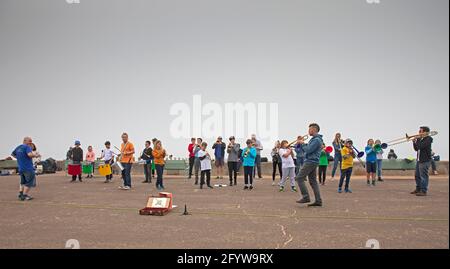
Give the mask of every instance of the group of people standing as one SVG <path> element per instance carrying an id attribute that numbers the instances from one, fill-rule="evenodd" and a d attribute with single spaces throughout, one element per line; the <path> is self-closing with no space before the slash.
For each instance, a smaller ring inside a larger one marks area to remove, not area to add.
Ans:
<path id="1" fill-rule="evenodd" d="M 118 153 L 111 149 L 111 142 L 107 141 L 104 143 L 105 147 L 102 151 L 101 155 L 99 159 L 106 164 L 113 165 L 117 163 L 120 168 L 123 184 L 119 188 L 123 190 L 130 190 L 132 187 L 132 181 L 131 172 L 132 166 L 135 161 L 135 148 L 133 143 L 129 141 L 128 133 L 123 133 L 121 137 L 122 141 L 121 146 Z M 156 170 L 156 187 L 159 191 L 164 189 L 163 178 L 163 174 L 165 162 L 166 152 L 162 146 L 162 142 L 155 138 L 150 141 L 145 141 L 145 147 L 138 159 L 144 163 L 144 171 L 145 179 L 142 183 L 151 183 Z M 81 165 L 83 161 L 83 152 L 80 141 L 76 140 L 73 147 L 70 148 L 67 154 L 67 160 L 69 160 L 71 164 Z M 92 146 L 89 146 L 85 161 L 92 166 L 92 173 L 88 173 L 87 178 L 93 178 L 94 166 L 96 159 Z M 82 183 L 82 176 L 81 173 L 77 175 L 72 175 L 72 179 L 71 182 L 75 182 L 78 179 Z M 113 174 L 105 175 L 105 183 L 111 182 L 113 178 Z M 152 143 L 155 148 L 152 148 Z"/>
<path id="2" fill-rule="evenodd" d="M 243 150 L 238 142 L 237 144 L 234 136 L 229 137 L 229 142 L 227 146 L 223 141 L 223 138 L 219 136 L 216 141 L 211 147 L 214 151 L 214 163 L 216 167 L 217 175 L 216 179 L 223 179 L 224 168 L 225 164 L 225 153 L 228 154 L 227 164 L 228 168 L 229 186 L 237 186 L 237 175 L 242 164 L 244 168 L 244 175 L 245 183 L 244 190 L 253 189 L 253 180 L 257 172 L 258 178 L 262 178 L 261 163 L 261 152 L 263 149 L 261 142 L 256 138 L 256 134 L 246 141 L 246 146 Z M 212 157 L 207 150 L 208 144 L 201 138 L 192 138 L 191 142 L 188 146 L 189 158 L 189 173 L 188 177 L 190 180 L 194 174 L 195 178 L 195 185 L 198 185 L 200 180 L 200 189 L 206 184 L 209 188 L 213 188 L 211 185 L 211 163 Z"/>
<path id="3" fill-rule="evenodd" d="M 277 142 L 271 153 L 273 164 L 272 184 L 275 185 L 275 177 L 277 168 L 280 175 L 279 190 L 284 191 L 286 181 L 289 180 L 292 192 L 298 192 L 294 182 L 297 182 L 302 196 L 298 203 L 310 203 L 311 199 L 305 183 L 307 179 L 313 191 L 315 201 L 308 206 L 322 206 L 319 184 L 325 185 L 326 173 L 330 158 L 329 151 L 326 150 L 318 124 L 314 123 L 309 125 L 308 134 L 311 138 L 307 144 L 302 136 L 298 136 L 294 147 L 285 140 Z M 257 172 L 258 178 L 262 178 L 261 163 L 261 152 L 263 148 L 261 142 L 256 139 L 256 134 L 246 141 L 246 147 L 242 148 L 232 135 L 227 146 L 220 136 L 212 146 L 217 170 L 217 179 L 223 178 L 223 168 L 225 164 L 225 153 L 228 154 L 227 166 L 230 186 L 236 186 L 239 169 L 243 165 L 244 177 L 244 190 L 250 190 L 254 189 L 253 182 Z M 12 152 L 12 156 L 17 159 L 20 177 L 20 186 L 18 198 L 22 200 L 31 200 L 29 193 L 30 189 L 36 186 L 35 166 L 32 161 L 41 157 L 30 137 L 25 137 L 22 143 Z M 431 149 L 433 141 L 432 137 L 427 135 L 430 131 L 429 127 L 424 126 L 419 129 L 419 135 L 413 141 L 413 147 L 417 154 L 417 159 L 415 175 L 416 189 L 410 193 L 419 196 L 426 196 L 428 191 L 429 171 L 433 156 Z M 195 175 L 195 185 L 206 186 L 213 189 L 211 183 L 212 157 L 207 149 L 208 144 L 200 138 L 192 138 L 188 147 L 189 155 L 189 178 Z M 341 134 L 337 133 L 333 142 L 334 153 L 332 175 L 333 180 L 338 166 L 341 172 L 338 190 L 340 194 L 345 180 L 344 192 L 352 193 L 349 187 L 353 167 L 354 159 L 357 155 L 351 139 L 341 140 Z M 120 152 L 116 153 L 111 148 L 111 143 L 107 141 L 100 158 L 106 164 L 120 163 L 122 174 L 123 184 L 119 188 L 125 190 L 130 190 L 132 186 L 131 171 L 132 165 L 135 161 L 135 146 L 129 141 L 127 133 L 123 133 Z M 155 138 L 151 141 L 145 141 L 145 148 L 139 158 L 144 164 L 145 183 L 151 183 L 155 170 L 157 175 L 156 186 L 158 190 L 164 189 L 163 176 L 166 154 L 161 141 Z M 381 141 L 369 139 L 365 148 L 366 160 L 367 184 L 375 187 L 376 177 L 382 182 L 382 167 L 383 151 L 375 145 L 380 145 Z M 83 152 L 80 141 L 75 141 L 75 146 L 68 151 L 67 158 L 74 164 L 81 164 L 83 160 Z M 93 164 L 96 159 L 91 145 L 86 155 L 86 161 Z M 72 176 L 72 183 L 77 179 L 82 182 L 81 174 Z M 106 176 L 105 183 L 111 182 L 113 174 Z M 93 170 L 87 177 L 93 177 Z M 319 181 L 317 181 L 317 171 L 319 171 Z M 297 156 L 294 161 L 294 151 Z"/>

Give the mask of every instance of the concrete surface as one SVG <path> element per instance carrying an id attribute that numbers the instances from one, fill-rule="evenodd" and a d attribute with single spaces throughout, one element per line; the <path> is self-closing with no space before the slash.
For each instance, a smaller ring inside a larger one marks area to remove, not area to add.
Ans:
<path id="1" fill-rule="evenodd" d="M 255 181 L 255 189 L 251 191 L 242 191 L 243 181 L 240 176 L 238 186 L 201 190 L 182 177 L 172 176 L 165 178 L 166 191 L 174 193 L 174 205 L 180 206 L 165 216 L 140 216 L 137 211 L 145 206 L 148 195 L 157 194 L 154 184 L 142 184 L 142 176 L 133 177 L 134 188 L 130 191 L 119 190 L 120 179 L 116 177 L 112 183 L 105 184 L 101 178 L 87 179 L 82 183 L 69 183 L 69 178 L 62 173 L 51 175 L 38 176 L 38 188 L 33 191 L 34 201 L 22 202 L 17 200 L 18 176 L 0 177 L 0 248 L 64 248 L 67 240 L 78 239 L 81 248 L 299 248 L 364 248 L 368 239 L 377 239 L 381 248 L 449 248 L 449 190 L 448 177 L 431 177 L 429 197 L 417 197 L 408 193 L 415 187 L 412 177 L 400 177 L 390 178 L 374 187 L 368 187 L 361 177 L 352 179 L 353 194 L 337 194 L 337 181 L 329 181 L 321 188 L 324 204 L 323 208 L 309 208 L 295 203 L 300 194 L 288 191 L 280 193 L 268 178 Z M 191 215 L 182 216 L 185 203 Z M 213 178 L 213 183 L 220 182 Z"/>

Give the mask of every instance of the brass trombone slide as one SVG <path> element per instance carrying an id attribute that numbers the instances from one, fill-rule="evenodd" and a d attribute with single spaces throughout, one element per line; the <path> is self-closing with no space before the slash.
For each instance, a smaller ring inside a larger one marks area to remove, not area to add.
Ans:
<path id="1" fill-rule="evenodd" d="M 288 147 L 290 147 L 294 144 L 297 143 L 297 139 L 288 144 Z M 308 135 L 305 135 L 303 136 L 302 137 L 305 142 L 309 137 Z"/>
<path id="2" fill-rule="evenodd" d="M 430 131 L 430 132 L 422 134 L 418 134 L 410 136 L 407 134 L 404 135 L 406 136 L 398 139 L 396 139 L 392 140 L 385 143 L 382 143 L 381 146 L 382 149 L 386 149 L 389 146 L 395 145 L 412 141 L 413 140 L 418 138 L 430 136 L 434 136 L 438 134 L 438 132 L 436 131 Z"/>

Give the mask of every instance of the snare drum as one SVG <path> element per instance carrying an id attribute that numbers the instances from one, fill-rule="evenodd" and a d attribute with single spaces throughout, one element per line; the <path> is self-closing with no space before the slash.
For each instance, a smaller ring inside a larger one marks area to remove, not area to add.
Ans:
<path id="1" fill-rule="evenodd" d="M 124 169 L 123 164 L 122 166 L 121 162 L 115 162 L 113 165 L 119 169 L 121 171 L 125 170 Z"/>
<path id="2" fill-rule="evenodd" d="M 68 164 L 68 174 L 74 176 L 76 176 L 81 175 L 82 169 L 81 170 L 81 165 L 79 164 Z"/>
<path id="3" fill-rule="evenodd" d="M 108 176 L 112 174 L 112 170 L 110 165 L 108 164 L 101 164 L 100 166 L 99 164 L 98 170 L 100 175 L 104 176 Z"/>
<path id="4" fill-rule="evenodd" d="M 89 162 L 86 162 L 82 164 L 82 172 L 85 174 L 92 174 L 93 172 L 93 164 Z"/>

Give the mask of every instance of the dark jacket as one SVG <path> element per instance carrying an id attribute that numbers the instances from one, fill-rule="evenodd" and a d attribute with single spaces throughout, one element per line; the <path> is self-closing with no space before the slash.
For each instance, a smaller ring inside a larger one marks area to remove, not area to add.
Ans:
<path id="1" fill-rule="evenodd" d="M 153 159 L 152 150 L 152 148 L 150 147 L 145 149 L 144 148 L 142 155 L 141 154 L 141 159 L 148 161 L 152 159 Z"/>
<path id="2" fill-rule="evenodd" d="M 432 153 L 431 146 L 433 142 L 433 138 L 429 136 L 422 138 L 413 143 L 414 150 L 418 152 L 418 156 L 417 156 L 419 163 L 422 163 L 431 161 L 432 155 Z"/>
<path id="3" fill-rule="evenodd" d="M 215 151 L 215 157 L 218 158 L 224 158 L 225 154 L 225 150 L 226 146 L 225 143 L 221 142 L 223 143 L 215 143 L 212 147 Z"/>
<path id="4" fill-rule="evenodd" d="M 72 158 L 71 158 L 74 163 L 78 163 L 83 161 L 83 149 L 82 151 L 81 147 L 74 147 L 72 150 Z"/>

